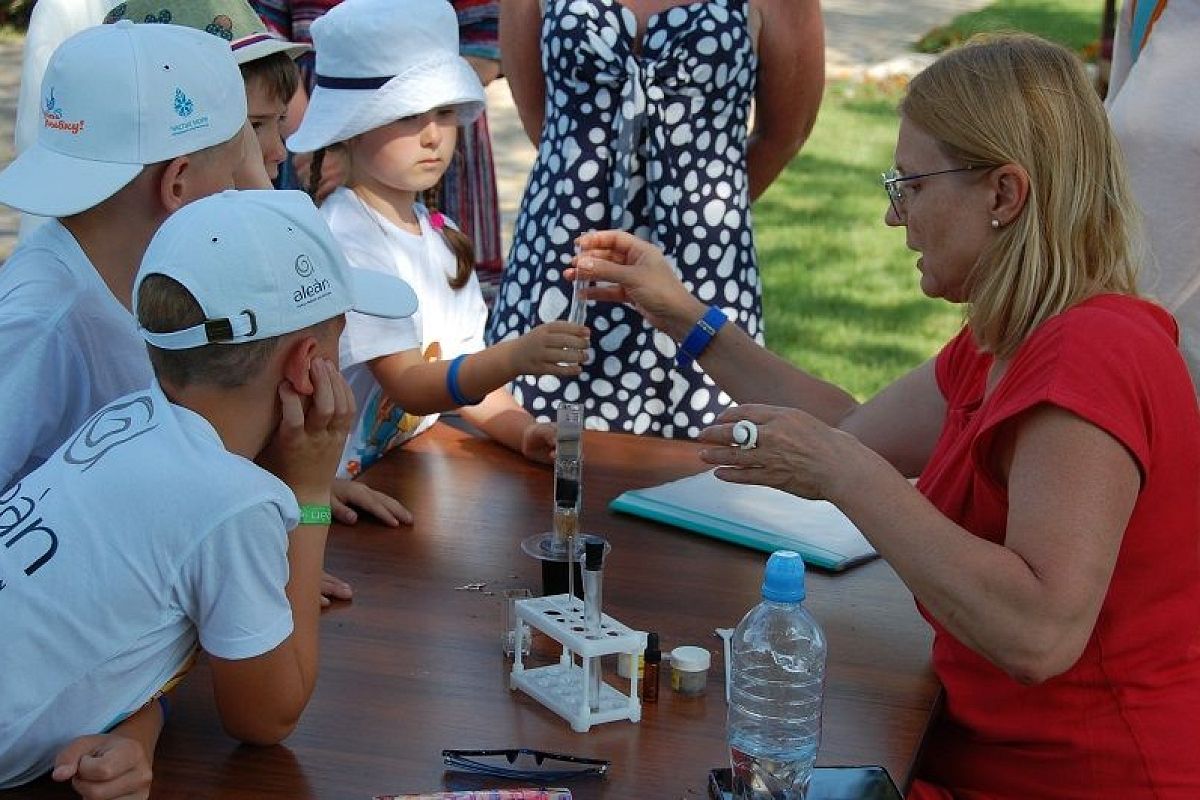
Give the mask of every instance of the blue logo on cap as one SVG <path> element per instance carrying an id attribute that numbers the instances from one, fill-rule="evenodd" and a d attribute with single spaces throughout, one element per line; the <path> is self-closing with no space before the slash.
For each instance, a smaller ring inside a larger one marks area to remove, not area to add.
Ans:
<path id="1" fill-rule="evenodd" d="M 84 119 L 72 120 L 64 119 L 64 113 L 54 97 L 54 88 L 51 87 L 48 96 L 44 99 L 43 110 L 43 121 L 44 127 L 69 133 L 77 136 L 85 126 Z"/>
<path id="2" fill-rule="evenodd" d="M 188 117 L 194 112 L 194 102 L 185 94 L 181 88 L 176 88 L 174 99 L 174 108 L 178 116 L 183 117 Z"/>
<path id="3" fill-rule="evenodd" d="M 44 114 L 48 117 L 56 119 L 61 119 L 63 114 L 54 97 L 54 88 L 51 87 L 50 92 L 44 102 Z"/>

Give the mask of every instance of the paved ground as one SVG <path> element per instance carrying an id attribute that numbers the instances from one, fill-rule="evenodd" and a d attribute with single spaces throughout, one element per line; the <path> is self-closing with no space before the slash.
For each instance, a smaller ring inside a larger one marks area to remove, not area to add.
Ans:
<path id="1" fill-rule="evenodd" d="M 838 77 L 865 74 L 868 70 L 903 71 L 918 68 L 921 62 L 908 54 L 910 45 L 929 29 L 961 13 L 987 5 L 988 0 L 824 0 L 822 5 L 827 34 L 827 61 L 829 75 Z M 505 81 L 500 80 L 488 88 L 488 102 L 505 232 L 510 229 L 535 151 L 519 125 Z M 21 42 L 15 38 L 0 38 L 0 166 L 12 159 L 12 131 L 20 72 Z M 7 257 L 15 239 L 17 221 L 11 210 L 0 206 L 0 259 Z"/>

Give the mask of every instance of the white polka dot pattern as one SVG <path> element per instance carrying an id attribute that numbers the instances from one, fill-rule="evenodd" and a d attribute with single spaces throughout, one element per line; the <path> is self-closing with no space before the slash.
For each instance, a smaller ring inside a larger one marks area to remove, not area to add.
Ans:
<path id="1" fill-rule="evenodd" d="M 761 341 L 761 292 L 751 230 L 745 158 L 747 114 L 755 86 L 757 63 L 747 29 L 747 0 L 701 0 L 653 15 L 639 37 L 635 16 L 616 0 L 549 0 L 542 24 L 542 65 L 546 80 L 546 115 L 538 155 L 524 195 L 505 272 L 488 332 L 490 343 L 512 338 L 565 314 L 571 289 L 562 274 L 574 252 L 574 238 L 584 231 L 613 227 L 624 228 L 661 246 L 695 295 L 722 307 L 734 321 Z M 594 356 L 577 380 L 519 378 L 512 387 L 515 398 L 540 419 L 552 419 L 555 403 L 564 398 L 582 398 L 592 428 L 692 438 L 732 402 L 696 365 L 681 369 L 673 363 L 677 345 L 620 305 L 591 303 L 588 314 Z"/>

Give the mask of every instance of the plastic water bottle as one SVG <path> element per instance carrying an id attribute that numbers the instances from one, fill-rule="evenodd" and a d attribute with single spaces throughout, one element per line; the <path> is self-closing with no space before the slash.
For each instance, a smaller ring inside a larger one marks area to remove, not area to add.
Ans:
<path id="1" fill-rule="evenodd" d="M 728 733 L 735 800 L 802 800 L 806 794 L 819 746 L 827 646 L 823 631 L 802 605 L 805 593 L 803 560 L 795 551 L 777 551 L 769 557 L 762 587 L 762 602 L 750 611 L 737 626 L 731 638 L 731 679 L 728 709 Z"/>

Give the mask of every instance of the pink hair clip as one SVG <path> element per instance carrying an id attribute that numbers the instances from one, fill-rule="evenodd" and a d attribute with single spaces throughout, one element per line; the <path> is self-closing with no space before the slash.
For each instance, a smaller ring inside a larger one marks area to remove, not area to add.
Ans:
<path id="1" fill-rule="evenodd" d="M 431 227 L 435 230 L 440 232 L 446 226 L 446 218 L 440 211 L 435 211 L 429 214 L 429 220 Z"/>

